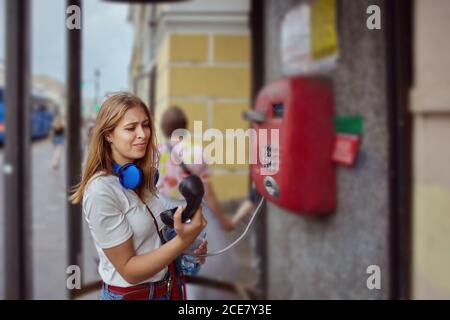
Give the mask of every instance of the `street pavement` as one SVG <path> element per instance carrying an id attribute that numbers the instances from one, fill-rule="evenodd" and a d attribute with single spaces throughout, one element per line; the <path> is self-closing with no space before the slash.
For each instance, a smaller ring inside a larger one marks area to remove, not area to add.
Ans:
<path id="1" fill-rule="evenodd" d="M 65 181 L 64 155 L 62 156 L 60 167 L 55 171 L 51 166 L 53 147 L 48 140 L 34 141 L 32 147 L 32 192 L 33 224 L 32 228 L 33 250 L 33 299 L 50 299 L 60 300 L 68 298 L 66 286 L 66 281 L 69 275 L 66 271 L 67 267 L 67 244 L 66 207 L 67 195 Z M 223 256 L 208 258 L 201 274 L 223 280 L 237 282 L 248 287 L 254 279 L 250 264 L 249 242 L 248 237 L 238 245 L 234 251 Z M 84 284 L 88 283 L 99 279 L 96 262 L 97 256 L 87 225 L 83 219 L 83 251 L 81 271 Z M 4 282 L 4 264 L 5 260 L 4 249 L 4 193 L 3 172 L 1 172 L 0 178 L 0 299 L 5 299 Z M 210 217 L 208 236 L 211 249 L 220 249 L 237 237 L 242 229 L 226 234 L 222 233 Z M 212 289 L 207 290 L 198 286 L 189 286 L 188 291 L 188 299 L 239 299 L 239 296 Z M 82 299 L 97 299 L 98 292 L 93 292 L 80 298 Z M 0 148 L 0 168 L 3 168 L 4 150 Z"/>

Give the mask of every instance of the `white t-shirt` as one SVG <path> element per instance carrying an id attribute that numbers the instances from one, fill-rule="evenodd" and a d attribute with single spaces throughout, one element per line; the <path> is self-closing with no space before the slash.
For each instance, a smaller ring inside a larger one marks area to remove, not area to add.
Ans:
<path id="1" fill-rule="evenodd" d="M 161 243 L 152 218 L 145 206 L 134 191 L 122 187 L 118 177 L 113 175 L 97 175 L 90 180 L 83 197 L 83 211 L 96 247 L 100 259 L 98 270 L 103 281 L 110 285 L 128 287 L 133 285 L 123 279 L 102 250 L 119 245 L 133 237 L 133 246 L 137 255 L 145 254 L 160 247 Z M 164 225 L 160 218 L 160 213 L 166 210 L 155 196 L 146 203 L 154 215 L 161 229 Z M 151 278 L 140 283 L 158 281 L 163 279 L 167 269 L 165 268 Z"/>

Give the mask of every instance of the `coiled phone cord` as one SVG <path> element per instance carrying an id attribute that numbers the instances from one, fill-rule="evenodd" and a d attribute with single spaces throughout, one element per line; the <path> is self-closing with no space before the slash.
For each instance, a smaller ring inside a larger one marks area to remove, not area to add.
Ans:
<path id="1" fill-rule="evenodd" d="M 226 247 L 220 250 L 204 254 L 186 253 L 182 253 L 190 256 L 201 257 L 216 256 L 224 253 L 235 246 L 236 244 L 244 238 L 251 226 L 258 213 L 260 212 L 260 209 L 265 199 L 266 198 L 262 197 L 256 208 L 253 213 L 251 218 L 247 226 L 244 231 L 236 240 Z"/>

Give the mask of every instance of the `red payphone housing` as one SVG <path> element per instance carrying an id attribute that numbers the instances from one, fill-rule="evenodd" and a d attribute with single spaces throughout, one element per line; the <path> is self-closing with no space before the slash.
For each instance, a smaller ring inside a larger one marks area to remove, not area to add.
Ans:
<path id="1" fill-rule="evenodd" d="M 257 97 L 254 112 L 253 126 L 256 130 L 258 137 L 252 140 L 253 147 L 257 150 L 258 159 L 257 163 L 251 166 L 253 180 L 259 193 L 267 199 L 281 207 L 300 214 L 316 214 L 333 212 L 336 206 L 336 187 L 335 166 L 332 161 L 332 154 L 335 137 L 333 119 L 333 94 L 330 86 L 325 80 L 303 77 L 281 79 L 264 87 Z M 267 132 L 267 144 L 258 135 L 263 132 Z M 271 135 L 272 129 L 278 129 L 279 137 Z"/>

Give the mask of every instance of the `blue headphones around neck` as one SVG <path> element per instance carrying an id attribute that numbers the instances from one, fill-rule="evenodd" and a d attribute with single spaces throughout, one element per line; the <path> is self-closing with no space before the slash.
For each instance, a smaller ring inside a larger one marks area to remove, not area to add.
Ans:
<path id="1" fill-rule="evenodd" d="M 127 189 L 134 189 L 138 188 L 141 184 L 143 175 L 142 170 L 136 164 L 132 163 L 128 163 L 122 166 L 121 166 L 114 162 L 113 165 L 113 172 L 117 175 L 122 186 Z M 155 187 L 159 178 L 159 174 L 158 169 L 155 174 L 154 181 Z"/>

